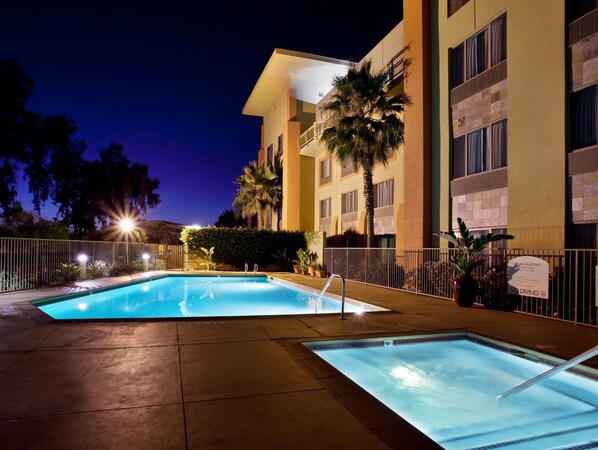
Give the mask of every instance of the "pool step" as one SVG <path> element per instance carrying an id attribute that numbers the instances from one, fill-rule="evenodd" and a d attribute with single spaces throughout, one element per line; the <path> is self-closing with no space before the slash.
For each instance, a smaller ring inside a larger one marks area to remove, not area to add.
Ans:
<path id="1" fill-rule="evenodd" d="M 453 449 L 492 449 L 499 448 L 504 449 L 557 448 L 561 446 L 585 448 L 587 444 L 595 440 L 598 435 L 598 411 L 594 410 L 576 414 L 566 417 L 526 424 L 522 427 L 508 427 L 505 422 L 505 428 L 484 433 L 472 434 L 458 437 L 459 429 L 453 429 L 451 434 L 455 437 L 435 438 L 442 447 Z"/>

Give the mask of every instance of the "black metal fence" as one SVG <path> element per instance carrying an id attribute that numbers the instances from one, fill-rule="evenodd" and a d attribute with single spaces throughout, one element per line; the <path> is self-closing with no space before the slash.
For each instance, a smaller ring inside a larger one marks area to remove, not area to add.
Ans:
<path id="1" fill-rule="evenodd" d="M 509 300 L 514 302 L 514 309 L 520 312 L 593 326 L 597 326 L 596 279 L 597 252 L 593 250 L 527 249 L 495 249 L 485 252 L 486 263 L 476 269 L 476 278 L 491 288 L 497 290 L 498 295 L 507 296 L 506 287 L 508 261 L 516 257 L 523 256 L 531 256 L 539 258 L 547 262 L 549 266 L 549 286 L 548 299 L 509 294 Z M 452 299 L 452 279 L 454 274 L 448 258 L 455 249 L 407 249 L 359 248 L 326 248 L 325 253 L 325 264 L 329 272 L 343 275 L 347 279 L 368 284 L 393 288 L 420 294 L 448 299 Z M 485 303 L 485 299 L 478 295 L 478 303 Z"/>
<path id="2" fill-rule="evenodd" d="M 77 259 L 80 254 L 86 255 L 88 262 L 101 261 L 112 266 L 118 262 L 137 259 L 141 259 L 143 254 L 147 253 L 151 267 L 158 267 L 169 270 L 179 270 L 183 268 L 184 253 L 182 245 L 165 245 L 157 244 L 93 241 L 56 240 L 0 237 L 0 292 L 5 292 L 30 288 L 54 282 L 62 264 L 71 263 L 78 263 Z"/>

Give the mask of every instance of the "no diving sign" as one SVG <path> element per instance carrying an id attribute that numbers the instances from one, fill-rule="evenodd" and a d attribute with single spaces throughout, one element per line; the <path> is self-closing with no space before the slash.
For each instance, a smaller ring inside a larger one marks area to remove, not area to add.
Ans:
<path id="1" fill-rule="evenodd" d="M 547 262 L 539 258 L 528 256 L 521 256 L 510 260 L 508 264 L 508 293 L 513 294 L 541 298 L 548 299 L 549 266 Z"/>

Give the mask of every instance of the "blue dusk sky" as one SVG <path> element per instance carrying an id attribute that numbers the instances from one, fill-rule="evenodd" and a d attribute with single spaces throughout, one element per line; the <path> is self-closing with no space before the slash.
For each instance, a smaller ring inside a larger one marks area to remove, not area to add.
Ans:
<path id="1" fill-rule="evenodd" d="M 359 62 L 402 18 L 402 1 L 362 4 L 372 9 L 364 9 L 337 2 L 309 2 L 271 7 L 268 2 L 232 1 L 202 2 L 152 1 L 45 1 L 5 0 L 0 3 L 0 59 L 17 59 L 35 81 L 34 92 L 28 103 L 29 109 L 48 115 L 65 114 L 79 127 L 75 137 L 87 141 L 86 159 L 96 159 L 98 150 L 112 142 L 122 143 L 128 158 L 149 165 L 150 175 L 159 179 L 161 203 L 146 215 L 147 219 L 167 220 L 184 224 L 210 225 L 231 205 L 237 187 L 234 182 L 245 164 L 256 158 L 260 143 L 260 118 L 243 116 L 241 110 L 273 51 L 277 47 Z M 25 185 L 19 195 L 26 208 L 31 206 Z M 47 206 L 42 212 L 47 217 L 53 217 L 54 210 Z"/>

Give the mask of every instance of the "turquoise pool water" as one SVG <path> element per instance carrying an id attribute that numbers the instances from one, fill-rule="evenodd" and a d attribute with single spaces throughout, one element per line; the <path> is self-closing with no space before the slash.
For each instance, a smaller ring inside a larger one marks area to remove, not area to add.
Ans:
<path id="1" fill-rule="evenodd" d="M 497 448 L 519 449 L 598 448 L 598 381 L 568 372 L 563 372 L 509 398 L 497 400 L 498 395 L 552 367 L 542 362 L 551 360 L 544 355 L 510 348 L 495 341 L 488 341 L 469 335 L 420 338 L 392 338 L 352 341 L 334 341 L 323 343 L 304 343 L 315 353 L 446 449 Z M 584 374 L 594 379 L 598 373 L 584 367 Z"/>
<path id="2" fill-rule="evenodd" d="M 55 319 L 108 319 L 247 316 L 311 314 L 333 313 L 340 312 L 341 302 L 328 294 L 317 302 L 318 293 L 302 290 L 288 284 L 265 277 L 195 276 L 168 276 L 161 278 L 127 285 L 122 287 L 84 292 L 75 296 L 62 297 L 35 302 L 37 307 Z M 368 304 L 346 299 L 345 312 L 353 312 L 384 310 Z"/>

